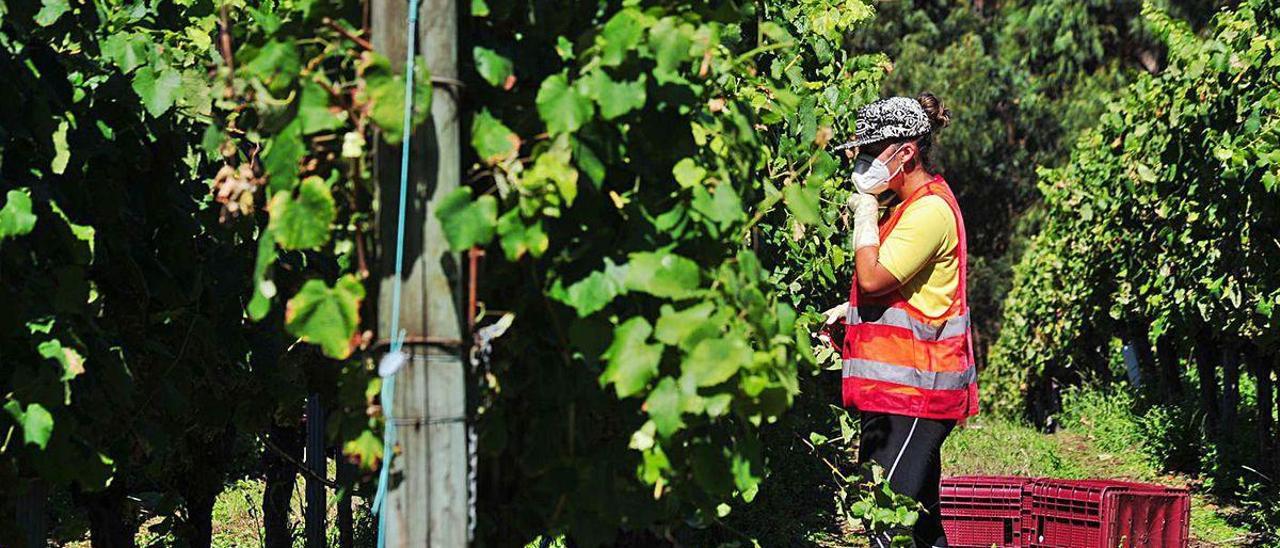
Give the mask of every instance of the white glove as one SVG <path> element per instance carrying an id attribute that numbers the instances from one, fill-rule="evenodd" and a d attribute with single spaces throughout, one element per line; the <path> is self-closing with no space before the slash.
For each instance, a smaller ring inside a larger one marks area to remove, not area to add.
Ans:
<path id="1" fill-rule="evenodd" d="M 823 314 L 825 318 L 824 325 L 828 326 L 832 325 L 846 316 L 849 303 L 846 301 L 827 310 Z"/>
<path id="2" fill-rule="evenodd" d="M 825 329 L 838 321 L 843 319 L 846 315 L 849 303 L 844 302 L 829 309 L 822 314 L 825 316 L 823 327 L 818 334 L 818 339 L 824 344 L 831 344 L 831 338 Z"/>
<path id="3" fill-rule="evenodd" d="M 855 193 L 849 200 L 849 204 L 853 210 L 854 218 L 853 236 L 855 253 L 860 248 L 871 246 L 879 247 L 880 243 L 878 222 L 879 206 L 877 199 L 874 195 Z"/>

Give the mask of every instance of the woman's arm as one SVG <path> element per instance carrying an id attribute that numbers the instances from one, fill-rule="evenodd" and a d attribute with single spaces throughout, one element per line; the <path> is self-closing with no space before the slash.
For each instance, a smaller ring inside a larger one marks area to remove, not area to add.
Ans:
<path id="1" fill-rule="evenodd" d="M 855 251 L 855 276 L 861 292 L 873 295 L 879 295 L 897 288 L 902 283 L 879 263 L 879 251 L 881 244 L 878 233 L 878 203 L 874 196 L 862 194 L 854 194 L 850 199 L 850 205 L 854 212 L 854 229 L 853 236 Z"/>
<path id="2" fill-rule="evenodd" d="M 868 246 L 857 249 L 855 256 L 855 263 L 856 279 L 860 290 L 864 293 L 874 296 L 878 296 L 897 289 L 903 284 L 879 262 L 879 246 Z"/>
<path id="3" fill-rule="evenodd" d="M 855 271 L 859 289 L 864 293 L 876 296 L 896 290 L 915 276 L 936 256 L 947 236 L 949 227 L 955 226 L 949 207 L 939 197 L 925 197 L 905 211 L 890 235 L 882 243 L 872 230 L 878 229 L 868 218 L 874 213 L 868 200 L 859 198 L 857 204 L 863 217 L 860 227 L 855 225 Z"/>

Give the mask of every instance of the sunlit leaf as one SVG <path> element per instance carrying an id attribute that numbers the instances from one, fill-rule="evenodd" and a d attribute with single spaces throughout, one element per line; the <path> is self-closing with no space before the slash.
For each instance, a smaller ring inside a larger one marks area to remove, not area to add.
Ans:
<path id="1" fill-rule="evenodd" d="M 435 213 L 441 222 L 445 237 L 454 251 L 461 251 L 477 245 L 486 245 L 493 237 L 497 224 L 497 202 L 491 195 L 484 195 L 473 201 L 471 189 L 464 186 L 456 189 L 441 199 Z"/>
<path id="2" fill-rule="evenodd" d="M 647 340 L 653 329 L 646 319 L 636 316 L 619 325 L 614 331 L 612 343 L 601 356 L 609 363 L 600 378 L 602 384 L 613 384 L 618 398 L 625 398 L 639 393 L 657 373 L 663 345 L 647 344 Z"/>
<path id="3" fill-rule="evenodd" d="M 820 212 L 819 198 L 817 190 L 809 187 L 793 183 L 782 190 L 787 207 L 798 220 L 806 224 L 819 225 L 824 222 Z"/>
<path id="4" fill-rule="evenodd" d="M 31 232 L 37 220 L 37 216 L 32 211 L 32 201 L 26 188 L 7 191 L 4 207 L 0 211 L 0 243 L 5 239 L 27 234 Z"/>
<path id="5" fill-rule="evenodd" d="M 698 343 L 682 363 L 683 374 L 689 376 L 697 386 L 703 387 L 716 385 L 728 380 L 742 368 L 750 365 L 752 360 L 752 350 L 742 339 L 731 337 L 718 338 L 706 339 Z"/>
<path id="6" fill-rule="evenodd" d="M 644 408 L 657 426 L 658 433 L 664 437 L 669 437 L 682 427 L 684 423 L 681 417 L 681 396 L 675 380 L 670 377 L 664 377 L 654 388 L 650 393 L 645 402 Z"/>
<path id="7" fill-rule="evenodd" d="M 271 215 L 269 229 L 282 249 L 316 249 L 328 242 L 330 237 L 330 226 L 336 218 L 336 206 L 328 184 L 318 176 L 309 176 L 301 182 L 295 195 L 291 192 L 279 192 L 273 195 L 269 207 Z"/>
<path id="8" fill-rule="evenodd" d="M 42 6 L 35 18 L 35 22 L 41 26 L 49 26 L 56 22 L 60 17 L 70 9 L 68 0 L 42 0 Z"/>
<path id="9" fill-rule="evenodd" d="M 497 230 L 499 237 L 500 243 L 508 260 L 515 261 L 519 259 L 527 252 L 536 258 L 541 256 L 547 249 L 549 245 L 549 239 L 543 228 L 540 220 L 528 224 L 520 218 L 518 209 L 513 209 L 499 218 Z"/>
<path id="10" fill-rule="evenodd" d="M 302 87 L 299 102 L 297 118 L 301 125 L 301 130 L 304 135 L 335 130 L 344 126 L 343 120 L 331 109 L 329 93 L 318 83 L 314 81 L 307 81 Z"/>
<path id="11" fill-rule="evenodd" d="M 518 151 L 522 140 L 504 124 L 490 113 L 488 109 L 482 109 L 475 117 L 472 122 L 471 143 L 482 161 L 492 165 L 497 164 L 514 156 Z"/>
<path id="12" fill-rule="evenodd" d="M 621 63 L 625 58 L 627 53 L 633 50 L 639 42 L 643 35 L 646 17 L 638 9 L 630 8 L 619 11 L 606 23 L 601 32 L 600 37 L 603 43 L 601 58 L 602 63 L 606 66 L 615 66 Z"/>
<path id="13" fill-rule="evenodd" d="M 365 294 L 363 286 L 354 275 L 344 275 L 332 287 L 317 279 L 308 280 L 293 298 L 288 301 L 285 312 L 286 329 L 306 342 L 319 345 L 326 356 L 336 359 L 346 359 L 353 350 L 353 336 L 359 321 L 359 305 Z"/>
<path id="14" fill-rule="evenodd" d="M 553 134 L 572 132 L 577 130 L 592 117 L 594 108 L 590 99 L 582 94 L 574 87 L 570 85 L 565 74 L 561 73 L 550 76 L 543 81 L 538 92 L 536 100 L 537 109 L 549 132 Z"/>
<path id="15" fill-rule="evenodd" d="M 580 81 L 583 92 L 598 104 L 602 120 L 611 120 L 632 111 L 643 107 L 646 100 L 646 77 L 642 74 L 638 80 L 626 82 L 616 82 L 603 70 L 594 70 Z"/>
<path id="16" fill-rule="evenodd" d="M 141 100 L 148 113 L 155 117 L 159 117 L 171 108 L 177 99 L 181 80 L 180 73 L 167 65 L 161 65 L 157 68 L 151 65 L 143 65 L 134 73 L 132 87 Z"/>
<path id="17" fill-rule="evenodd" d="M 24 411 L 18 401 L 10 400 L 3 407 L 20 426 L 26 444 L 35 445 L 42 450 L 46 448 L 54 426 L 53 417 L 45 407 L 38 403 L 30 403 Z"/>
<path id="18" fill-rule="evenodd" d="M 648 293 L 659 297 L 680 299 L 691 295 L 699 288 L 700 276 L 697 263 L 684 257 L 668 252 L 633 252 L 629 257 L 626 287 L 631 290 Z"/>
<path id="19" fill-rule="evenodd" d="M 477 71 L 484 80 L 494 87 L 503 87 L 513 73 L 513 66 L 511 60 L 491 49 L 480 46 L 475 46 L 472 51 L 473 58 Z"/>

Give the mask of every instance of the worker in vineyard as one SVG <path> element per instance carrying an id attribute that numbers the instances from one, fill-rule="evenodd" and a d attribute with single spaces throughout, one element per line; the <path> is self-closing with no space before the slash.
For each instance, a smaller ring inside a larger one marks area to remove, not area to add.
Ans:
<path id="1" fill-rule="evenodd" d="M 949 123 L 950 113 L 936 96 L 925 92 L 917 98 L 894 97 L 870 103 L 858 110 L 855 139 L 846 146 L 856 151 L 852 182 L 856 191 L 851 198 L 855 268 L 848 301 L 825 312 L 827 326 L 844 321 L 842 395 L 844 406 L 857 409 L 862 424 L 858 463 L 875 463 L 884 469 L 890 488 L 921 503 L 924 510 L 911 532 L 896 532 L 913 536 L 917 546 L 948 546 L 939 515 L 940 448 L 955 424 L 977 413 L 976 373 L 970 341 L 966 285 L 966 246 L 963 219 L 954 195 L 943 178 L 931 172 L 929 155 L 935 133 Z M 896 195 L 899 202 L 881 217 L 878 196 Z M 889 534 L 873 538 L 872 546 L 888 546 Z"/>

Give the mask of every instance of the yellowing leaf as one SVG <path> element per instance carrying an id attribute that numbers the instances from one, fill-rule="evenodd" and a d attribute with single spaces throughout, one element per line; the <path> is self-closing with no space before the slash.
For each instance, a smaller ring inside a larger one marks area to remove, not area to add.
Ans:
<path id="1" fill-rule="evenodd" d="M 363 286 L 354 275 L 348 274 L 339 279 L 333 287 L 327 286 L 323 281 L 315 279 L 307 281 L 295 296 L 287 302 L 285 314 L 286 329 L 304 341 L 319 345 L 325 355 L 335 359 L 346 359 L 354 348 L 352 343 L 359 320 L 359 305 L 365 294 Z"/>
<path id="2" fill-rule="evenodd" d="M 481 110 L 472 121 L 471 143 L 482 161 L 490 165 L 498 164 L 515 156 L 519 149 L 522 140 L 486 109 Z"/>

